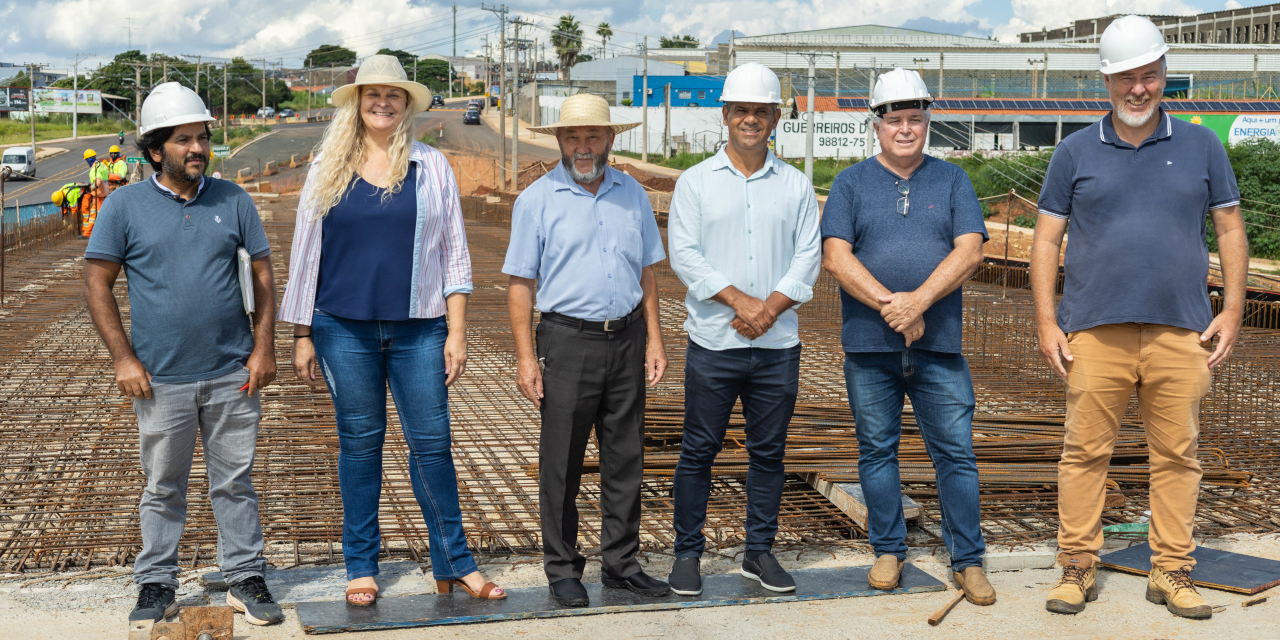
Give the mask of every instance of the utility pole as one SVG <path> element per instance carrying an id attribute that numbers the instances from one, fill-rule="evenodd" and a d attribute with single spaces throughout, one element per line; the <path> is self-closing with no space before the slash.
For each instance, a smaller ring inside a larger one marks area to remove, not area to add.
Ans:
<path id="1" fill-rule="evenodd" d="M 525 22 L 520 18 L 513 19 L 515 45 L 514 54 L 513 123 L 512 162 L 513 190 L 519 190 L 519 183 L 518 144 L 520 120 L 519 114 L 520 72 L 520 50 L 524 47 L 519 35 L 520 26 L 525 25 L 533 26 L 530 22 Z"/>
<path id="2" fill-rule="evenodd" d="M 457 6 L 456 4 L 452 6 L 453 24 L 453 44 L 452 55 L 455 59 L 457 57 L 456 46 L 457 39 L 456 32 L 456 24 Z M 453 62 L 452 58 L 449 62 L 449 98 L 453 99 L 453 91 L 454 69 Z"/>
<path id="3" fill-rule="evenodd" d="M 194 85 L 195 83 L 195 91 L 197 95 L 199 94 L 200 80 L 199 76 L 202 58 L 202 56 L 198 54 L 197 59 L 197 67 L 196 71 Z"/>
<path id="4" fill-rule="evenodd" d="M 817 52 L 809 52 L 808 57 L 808 76 L 806 136 L 805 141 L 805 162 L 804 166 L 806 178 L 812 183 L 813 177 L 814 149 L 815 109 L 815 71 Z"/>
<path id="5" fill-rule="evenodd" d="M 28 67 L 29 92 L 28 93 L 29 119 L 31 142 L 31 146 L 33 154 L 37 154 L 35 127 L 35 112 L 34 108 L 36 100 L 35 95 L 36 84 L 34 74 L 35 64 L 29 62 Z M 0 245 L 0 252 L 4 248 Z"/>
<path id="6" fill-rule="evenodd" d="M 223 65 L 223 115 L 222 123 L 223 125 L 223 145 L 228 144 L 228 123 L 230 116 L 228 108 L 228 95 L 229 91 L 228 78 L 228 70 L 229 62 L 224 62 Z"/>
<path id="7" fill-rule="evenodd" d="M 88 58 L 94 54 L 81 54 L 77 53 L 75 56 L 75 63 L 73 67 L 73 139 L 78 139 L 78 63 L 81 58 Z"/>
<path id="8" fill-rule="evenodd" d="M 482 3 L 481 8 L 498 16 L 500 21 L 500 52 L 499 77 L 500 95 L 499 99 L 500 135 L 500 147 L 501 185 L 505 189 L 508 183 L 506 163 L 506 130 L 505 121 L 506 99 L 506 47 L 505 32 L 507 8 L 503 5 L 486 5 Z"/>
<path id="9" fill-rule="evenodd" d="M 533 46 L 534 53 L 532 67 L 532 94 L 531 103 L 530 126 L 535 127 L 539 126 L 540 116 L 540 109 L 538 89 L 537 85 L 538 79 L 538 75 L 539 43 L 535 38 Z M 530 134 L 531 139 L 535 138 L 536 134 L 531 129 Z"/>
<path id="10" fill-rule="evenodd" d="M 641 102 L 642 106 L 642 142 L 641 161 L 647 163 L 648 149 L 648 112 L 647 108 L 648 88 L 648 58 L 647 37 L 645 35 L 642 48 L 643 56 L 643 73 Z"/>
<path id="11" fill-rule="evenodd" d="M 312 103 L 313 87 L 310 83 L 312 82 L 313 66 L 313 60 L 308 57 L 307 62 L 308 71 L 307 76 L 308 102 L 308 122 L 312 116 Z M 415 64 L 415 81 L 416 83 L 417 64 Z"/>
<path id="12" fill-rule="evenodd" d="M 266 59 L 262 59 L 263 66 L 262 73 L 262 109 L 263 117 L 266 118 L 266 79 L 267 63 Z"/>

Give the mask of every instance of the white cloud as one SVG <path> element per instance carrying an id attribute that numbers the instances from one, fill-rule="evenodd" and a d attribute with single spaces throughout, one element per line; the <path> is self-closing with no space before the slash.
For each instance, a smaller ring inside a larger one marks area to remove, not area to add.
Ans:
<path id="1" fill-rule="evenodd" d="M 1227 0 L 1223 8 L 1230 10 L 1243 8 L 1242 4 L 1236 0 Z"/>

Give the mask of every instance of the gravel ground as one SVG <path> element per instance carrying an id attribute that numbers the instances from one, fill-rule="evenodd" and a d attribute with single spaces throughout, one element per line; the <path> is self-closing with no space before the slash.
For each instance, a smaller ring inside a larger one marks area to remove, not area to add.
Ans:
<path id="1" fill-rule="evenodd" d="M 939 627 L 928 627 L 926 618 L 951 598 L 949 593 L 854 598 L 806 603 L 755 605 L 478 624 L 472 626 L 397 630 L 343 634 L 342 640 L 388 640 L 468 637 L 508 640 L 519 638 L 592 639 L 604 637 L 693 639 L 708 638 L 754 639 L 759 638 L 936 638 L 940 639 L 1045 638 L 1205 639 L 1209 640 L 1270 639 L 1280 637 L 1280 598 L 1245 609 L 1238 605 L 1248 596 L 1204 589 L 1210 604 L 1227 606 L 1208 621 L 1183 620 L 1144 600 L 1145 578 L 1106 571 L 1099 572 L 1101 598 L 1077 616 L 1061 616 L 1044 611 L 1044 595 L 1058 576 L 1054 569 L 992 573 L 999 600 L 995 606 L 979 608 L 962 601 Z M 135 596 L 127 575 L 64 583 L 74 572 L 55 580 L 18 587 L 36 577 L 0 576 L 0 639 L 125 638 L 127 613 Z M 779 560 L 789 569 L 871 563 L 870 555 L 841 549 L 780 552 Z M 545 585 L 540 565 L 533 557 L 481 565 L 488 577 L 507 587 Z M 1280 539 L 1247 535 L 1207 541 L 1205 545 L 1280 560 Z M 304 638 L 293 610 L 288 608 L 282 625 L 264 628 L 250 626 L 237 615 L 236 640 Z M 207 593 L 199 586 L 197 570 L 181 575 L 180 605 L 223 604 L 222 592 Z M 934 556 L 927 550 L 913 550 L 908 560 L 938 578 L 948 579 L 945 554 Z M 650 574 L 665 577 L 672 559 L 647 553 L 642 563 Z M 734 572 L 738 565 L 727 558 L 704 558 L 704 572 Z M 586 581 L 599 580 L 599 564 L 590 562 Z"/>

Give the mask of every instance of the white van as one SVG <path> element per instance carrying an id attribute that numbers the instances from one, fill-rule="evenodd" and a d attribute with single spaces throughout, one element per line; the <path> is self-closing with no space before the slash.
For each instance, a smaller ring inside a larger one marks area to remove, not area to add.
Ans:
<path id="1" fill-rule="evenodd" d="M 33 179 L 36 175 L 36 154 L 34 149 L 30 147 L 12 147 L 3 150 L 0 156 L 0 169 L 9 168 L 13 171 L 11 178 L 16 178 L 20 176 Z"/>

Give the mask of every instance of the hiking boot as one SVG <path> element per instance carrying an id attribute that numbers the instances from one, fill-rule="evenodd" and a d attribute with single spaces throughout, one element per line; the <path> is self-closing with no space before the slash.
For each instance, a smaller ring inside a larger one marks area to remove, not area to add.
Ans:
<path id="1" fill-rule="evenodd" d="M 904 560 L 890 554 L 886 554 L 878 557 L 867 575 L 868 584 L 874 589 L 881 590 L 891 590 L 897 588 L 904 563 Z"/>
<path id="2" fill-rule="evenodd" d="M 761 552 L 753 558 L 748 551 L 741 566 L 741 574 L 745 577 L 758 581 L 766 589 L 776 592 L 790 592 L 795 590 L 795 583 L 791 576 L 783 569 L 770 552 Z"/>
<path id="3" fill-rule="evenodd" d="M 702 583 L 700 575 L 700 559 L 696 557 L 683 557 L 676 559 L 668 578 L 668 583 L 673 593 L 686 596 L 696 596 L 702 594 Z"/>
<path id="4" fill-rule="evenodd" d="M 953 572 L 953 579 L 964 592 L 966 600 L 975 605 L 982 606 L 988 606 L 996 603 L 996 592 L 989 582 L 981 566 L 970 566 L 959 572 Z"/>
<path id="5" fill-rule="evenodd" d="M 1148 601 L 1157 604 L 1163 604 L 1172 614 L 1193 619 L 1209 619 L 1212 615 L 1212 608 L 1196 589 L 1190 577 L 1190 569 L 1184 568 L 1174 571 L 1168 571 L 1156 566 L 1151 570 L 1146 595 Z"/>
<path id="6" fill-rule="evenodd" d="M 1064 564 L 1063 573 L 1055 587 L 1049 591 L 1046 603 L 1046 609 L 1052 612 L 1066 614 L 1074 614 L 1084 610 L 1087 602 L 1095 601 L 1099 597 L 1096 579 L 1097 569 L 1091 556 L 1068 556 L 1059 559 Z"/>
<path id="7" fill-rule="evenodd" d="M 229 587 L 226 602 L 237 611 L 244 613 L 245 619 L 249 623 L 261 626 L 279 623 L 283 620 L 283 615 L 280 605 L 276 603 L 268 589 L 264 579 L 260 576 L 252 576 Z"/>
<path id="8" fill-rule="evenodd" d="M 166 618 L 177 615 L 179 608 L 176 603 L 175 588 L 156 583 L 142 584 L 135 607 L 129 616 L 129 622 L 149 620 L 156 622 L 163 622 Z"/>

